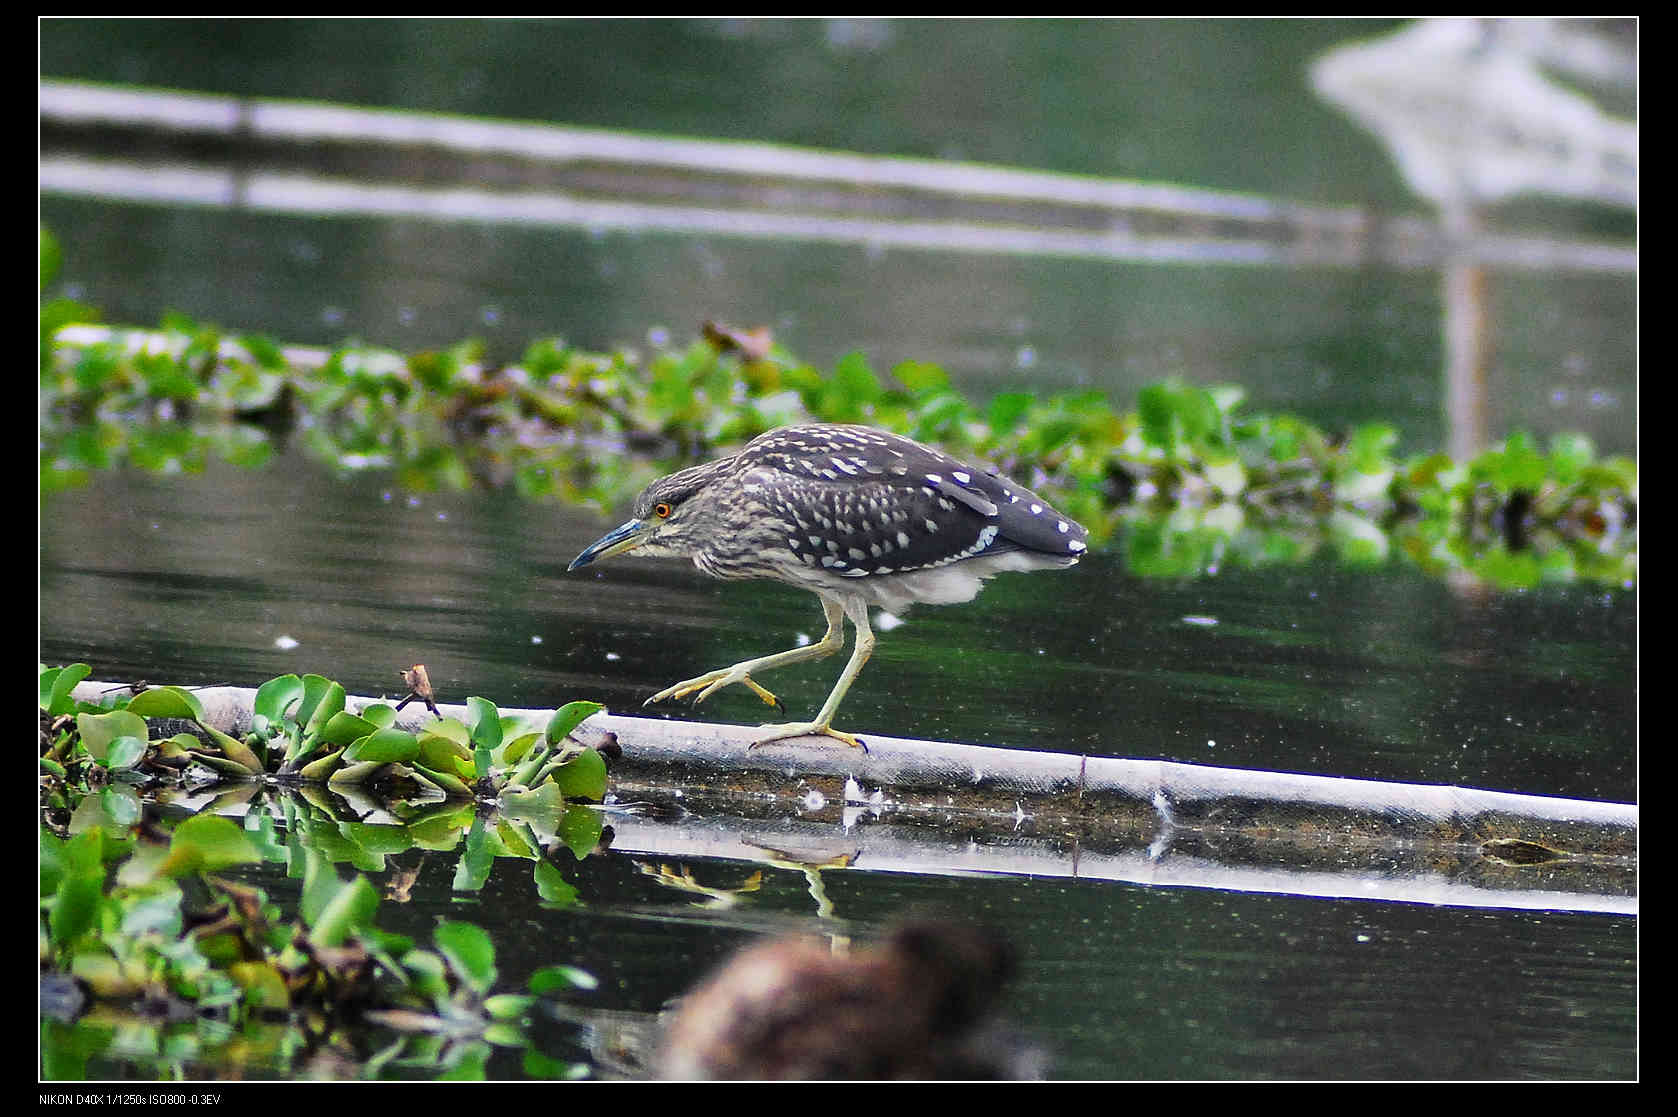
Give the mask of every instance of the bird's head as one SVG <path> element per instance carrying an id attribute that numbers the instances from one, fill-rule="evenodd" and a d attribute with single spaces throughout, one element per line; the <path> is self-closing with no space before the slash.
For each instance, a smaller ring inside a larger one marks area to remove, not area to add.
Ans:
<path id="1" fill-rule="evenodd" d="M 691 534 L 701 517 L 701 503 L 692 499 L 723 473 L 733 458 L 689 468 L 659 479 L 643 489 L 634 502 L 632 517 L 584 549 L 567 567 L 570 572 L 606 557 L 638 549 L 644 554 L 657 557 L 685 556 L 693 551 Z"/>

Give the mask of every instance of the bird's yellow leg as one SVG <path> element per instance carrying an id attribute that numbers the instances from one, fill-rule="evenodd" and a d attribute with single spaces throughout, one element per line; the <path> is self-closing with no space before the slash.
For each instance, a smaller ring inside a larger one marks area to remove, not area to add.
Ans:
<path id="1" fill-rule="evenodd" d="M 698 703 L 725 686 L 737 683 L 747 686 L 767 704 L 785 710 L 776 696 L 754 680 L 751 675 L 795 663 L 831 655 L 843 647 L 843 622 L 845 611 L 841 604 L 823 597 L 822 601 L 828 629 L 821 640 L 816 643 L 745 661 L 674 684 L 647 699 L 644 705 L 676 698 L 682 698 L 697 692 L 694 702 Z"/>
<path id="2" fill-rule="evenodd" d="M 832 728 L 832 720 L 848 690 L 873 651 L 877 640 L 868 621 L 866 602 L 859 598 L 847 601 L 842 608 L 851 618 L 857 637 L 852 655 L 824 705 L 814 720 L 809 722 L 763 726 L 772 731 L 747 747 L 755 748 L 768 743 L 807 735 L 825 735 L 867 752 L 866 745 L 855 736 Z M 834 623 L 840 607 L 824 598 L 824 606 L 827 610 L 830 624 Z"/>

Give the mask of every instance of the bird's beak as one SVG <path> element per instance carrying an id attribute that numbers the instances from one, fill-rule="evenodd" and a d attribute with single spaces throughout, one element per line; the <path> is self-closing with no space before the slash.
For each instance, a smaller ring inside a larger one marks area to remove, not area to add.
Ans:
<path id="1" fill-rule="evenodd" d="M 639 519 L 632 519 L 611 531 L 583 550 L 568 566 L 568 572 L 590 564 L 599 559 L 630 550 L 647 541 L 659 525 L 657 520 L 650 523 Z"/>

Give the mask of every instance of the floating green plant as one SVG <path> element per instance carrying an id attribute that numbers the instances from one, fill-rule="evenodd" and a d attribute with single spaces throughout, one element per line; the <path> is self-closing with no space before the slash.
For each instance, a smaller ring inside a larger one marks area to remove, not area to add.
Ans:
<path id="1" fill-rule="evenodd" d="M 1436 453 L 1398 457 L 1399 431 L 1380 421 L 1334 435 L 1293 414 L 1247 414 L 1237 385 L 1151 384 L 1126 412 L 1100 392 L 1002 393 L 982 407 L 957 392 L 939 366 L 909 360 L 882 375 L 859 352 L 844 356 L 826 373 L 793 357 L 761 331 L 745 333 L 708 323 L 692 342 L 591 354 L 552 338 L 533 342 L 514 366 L 484 365 L 476 343 L 409 355 L 365 346 L 305 351 L 171 317 L 160 331 L 114 331 L 76 326 L 77 310 L 61 306 L 43 315 L 41 482 L 46 490 L 84 483 L 93 473 L 125 461 L 156 470 L 200 470 L 212 455 L 247 465 L 265 461 L 279 431 L 289 430 L 311 456 L 339 471 L 382 469 L 413 490 L 510 484 L 529 499 L 561 499 L 613 510 L 673 464 L 712 455 L 777 426 L 808 421 L 861 422 L 889 429 L 998 466 L 1089 526 L 1095 543 L 1140 527 L 1122 549 L 1140 574 L 1178 576 L 1209 573 L 1230 562 L 1294 562 L 1324 551 L 1358 566 L 1402 557 L 1431 571 L 1466 573 L 1507 587 L 1580 579 L 1613 586 L 1636 583 L 1637 470 L 1629 457 L 1600 458 L 1584 435 L 1558 434 L 1545 452 L 1521 432 L 1463 462 Z"/>
<path id="2" fill-rule="evenodd" d="M 173 775 L 194 764 L 213 777 L 232 780 L 272 777 L 299 783 L 410 789 L 394 798 L 453 800 L 494 799 L 512 815 L 558 815 L 568 801 L 601 801 L 606 789 L 606 764 L 598 752 L 569 738 L 573 729 L 604 708 L 599 702 L 575 701 L 556 710 L 543 725 L 532 725 L 522 716 L 503 716 L 493 703 L 477 697 L 467 699 L 468 723 L 441 717 L 412 730 L 396 726 L 397 709 L 385 703 L 370 703 L 355 713 L 348 710 L 343 686 L 322 676 L 289 674 L 269 680 L 255 691 L 248 733 L 238 738 L 209 723 L 200 699 L 191 691 L 175 686 L 155 686 L 134 694 L 113 693 L 102 705 L 74 702 L 70 692 L 90 672 L 86 664 L 40 669 L 39 684 L 43 722 L 41 764 L 58 777 L 89 765 L 138 780 Z M 154 738 L 147 719 L 189 724 L 192 728 Z"/>

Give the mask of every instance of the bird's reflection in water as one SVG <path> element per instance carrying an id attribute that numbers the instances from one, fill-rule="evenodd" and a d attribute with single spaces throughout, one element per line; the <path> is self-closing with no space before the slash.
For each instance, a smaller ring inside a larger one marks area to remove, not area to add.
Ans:
<path id="1" fill-rule="evenodd" d="M 1042 1077 L 1044 1054 L 993 1020 L 992 1014 L 1017 966 L 1016 952 L 1003 938 L 986 930 L 954 922 L 924 921 L 902 926 L 874 945 L 837 954 L 823 938 L 785 938 L 754 945 L 735 956 L 672 1009 L 654 1068 L 661 1077 L 684 1079 L 993 1079 Z"/>

